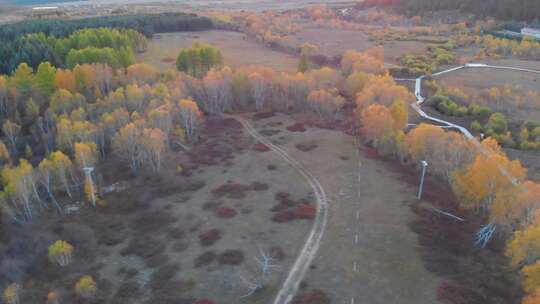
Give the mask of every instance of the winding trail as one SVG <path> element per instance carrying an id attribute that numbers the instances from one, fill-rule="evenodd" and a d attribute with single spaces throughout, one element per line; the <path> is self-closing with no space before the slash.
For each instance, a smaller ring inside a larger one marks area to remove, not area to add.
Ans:
<path id="1" fill-rule="evenodd" d="M 287 304 L 292 300 L 296 293 L 300 283 L 303 279 L 320 246 L 321 241 L 327 224 L 328 212 L 328 204 L 326 194 L 318 179 L 303 165 L 292 157 L 283 149 L 273 143 L 255 130 L 251 124 L 246 120 L 237 116 L 230 116 L 241 123 L 250 136 L 269 147 L 273 152 L 277 154 L 286 162 L 300 173 L 307 181 L 313 190 L 317 203 L 317 213 L 310 233 L 301 251 L 289 272 L 286 279 L 278 293 L 273 303 L 276 304 Z"/>
<path id="2" fill-rule="evenodd" d="M 415 96 L 417 100 L 411 106 L 420 116 L 428 120 L 438 123 L 443 124 L 445 127 L 457 129 L 469 139 L 478 142 L 469 130 L 462 126 L 437 118 L 431 116 L 421 109 L 421 105 L 424 103 L 425 99 L 422 95 L 421 88 L 422 80 L 428 76 L 424 75 L 414 79 L 404 79 L 394 78 L 398 81 L 415 81 Z M 540 74 L 540 70 L 536 70 L 521 68 L 507 66 L 491 65 L 480 63 L 467 63 L 467 64 L 455 67 L 432 74 L 431 77 L 437 77 L 449 73 L 463 69 L 470 69 L 474 68 L 479 69 L 492 69 L 509 70 L 513 71 Z"/>
<path id="3" fill-rule="evenodd" d="M 415 92 L 416 102 L 412 103 L 411 106 L 422 118 L 443 125 L 442 127 L 456 129 L 460 132 L 467 138 L 475 143 L 479 148 L 481 153 L 487 153 L 482 147 L 477 139 L 467 128 L 442 119 L 431 116 L 421 109 L 421 105 L 424 103 L 425 99 L 422 95 L 422 80 L 428 76 L 424 75 L 414 79 L 405 79 L 395 78 L 396 81 L 415 81 Z M 492 65 L 480 63 L 467 63 L 467 64 L 455 67 L 432 74 L 431 77 L 437 77 L 449 73 L 463 69 L 495 69 L 529 73 L 540 74 L 540 70 L 534 70 L 530 69 L 507 66 Z M 509 178 L 513 184 L 517 184 L 518 182 L 514 177 L 509 175 L 505 169 L 501 168 L 502 174 Z"/>

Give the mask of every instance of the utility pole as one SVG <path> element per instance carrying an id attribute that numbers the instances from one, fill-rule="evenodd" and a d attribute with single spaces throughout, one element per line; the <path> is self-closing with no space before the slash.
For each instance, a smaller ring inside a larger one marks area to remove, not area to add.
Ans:
<path id="1" fill-rule="evenodd" d="M 96 207 L 96 201 L 95 194 L 94 185 L 92 177 L 92 171 L 95 169 L 92 167 L 84 167 L 83 169 L 84 173 L 85 171 L 86 179 L 89 183 L 90 190 L 91 194 L 92 203 L 93 207 Z"/>
<path id="2" fill-rule="evenodd" d="M 89 189 L 93 207 L 95 208 L 96 206 L 96 198 L 93 179 L 92 177 L 92 173 L 94 169 L 94 167 L 88 167 L 85 159 L 84 154 L 81 154 L 81 157 L 83 165 L 82 171 L 83 170 L 85 174 L 85 182 L 83 188 L 85 190 L 86 183 L 88 183 L 90 189 Z"/>
<path id="3" fill-rule="evenodd" d="M 422 167 L 422 172 L 420 184 L 417 197 L 418 199 L 419 200 L 420 200 L 422 195 L 424 183 L 425 176 L 426 170 L 428 166 L 428 165 L 427 161 L 423 160 L 421 161 Z"/>

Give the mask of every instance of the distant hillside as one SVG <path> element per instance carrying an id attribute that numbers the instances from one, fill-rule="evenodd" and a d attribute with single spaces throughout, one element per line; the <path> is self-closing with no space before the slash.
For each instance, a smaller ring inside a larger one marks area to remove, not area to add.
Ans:
<path id="1" fill-rule="evenodd" d="M 444 10 L 460 10 L 469 13 L 473 13 L 479 16 L 490 16 L 506 20 L 529 21 L 540 19 L 540 0 L 365 0 L 366 5 L 392 5 L 409 14 L 416 15 L 431 11 Z"/>
<path id="2" fill-rule="evenodd" d="M 0 0 L 0 4 L 19 5 L 47 5 L 53 3 L 67 2 L 74 1 L 72 0 Z"/>

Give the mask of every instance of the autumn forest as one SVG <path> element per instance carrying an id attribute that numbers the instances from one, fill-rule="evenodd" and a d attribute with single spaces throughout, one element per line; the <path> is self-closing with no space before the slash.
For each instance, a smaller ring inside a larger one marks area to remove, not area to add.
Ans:
<path id="1" fill-rule="evenodd" d="M 3 303 L 164 303 L 206 304 L 229 303 L 321 304 L 340 303 L 540 303 L 540 63 L 540 42 L 533 37 L 509 38 L 498 35 L 510 19 L 521 23 L 539 17 L 515 6 L 501 16 L 504 5 L 495 0 L 478 6 L 418 1 L 367 1 L 346 6 L 314 5 L 280 11 L 221 11 L 210 7 L 194 13 L 125 14 L 84 18 L 30 20 L 0 25 L 0 184 L 0 286 Z M 469 10 L 477 15 L 460 18 L 451 9 Z M 445 20 L 433 16 L 433 10 L 448 16 Z"/>

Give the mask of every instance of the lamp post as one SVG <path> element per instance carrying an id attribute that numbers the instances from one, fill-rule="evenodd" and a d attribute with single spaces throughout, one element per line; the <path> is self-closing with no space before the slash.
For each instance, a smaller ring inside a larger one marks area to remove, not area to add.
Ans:
<path id="1" fill-rule="evenodd" d="M 428 166 L 428 165 L 427 161 L 423 160 L 421 161 L 422 167 L 422 172 L 420 184 L 417 197 L 418 199 L 419 200 L 420 200 L 422 195 L 424 183 L 425 176 L 426 170 Z"/>

